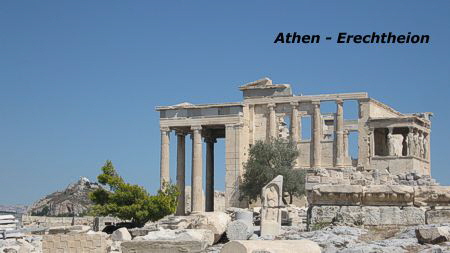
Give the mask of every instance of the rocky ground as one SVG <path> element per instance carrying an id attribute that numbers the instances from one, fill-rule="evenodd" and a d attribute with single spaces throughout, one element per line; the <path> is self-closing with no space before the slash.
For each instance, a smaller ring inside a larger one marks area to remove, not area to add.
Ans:
<path id="1" fill-rule="evenodd" d="M 330 253 L 335 252 L 350 253 L 383 252 L 387 253 L 406 252 L 450 252 L 450 242 L 446 241 L 439 244 L 420 244 L 416 235 L 416 230 L 421 229 L 428 229 L 438 227 L 438 225 L 420 225 L 422 226 L 406 227 L 401 228 L 385 227 L 363 228 L 344 226 L 340 226 L 328 227 L 320 230 L 309 232 L 305 232 L 297 231 L 295 227 L 283 227 L 285 232 L 276 239 L 286 239 L 290 240 L 309 239 L 319 244 L 323 252 Z M 447 230 L 447 234 L 450 228 L 449 224 L 440 226 Z"/>
<path id="2" fill-rule="evenodd" d="M 0 252 L 42 252 L 47 235 L 64 234 L 67 239 L 76 234 L 93 235 L 101 235 L 106 241 L 102 252 L 112 252 L 116 253 L 125 252 L 144 252 L 138 250 L 147 247 L 166 247 L 177 243 L 186 248 L 191 249 L 187 252 L 199 252 L 216 253 L 223 252 L 224 246 L 228 241 L 228 233 L 238 233 L 232 236 L 248 235 L 248 240 L 252 241 L 283 240 L 297 241 L 305 239 L 313 242 L 320 247 L 321 252 L 328 253 L 365 253 L 428 252 L 433 253 L 450 252 L 450 224 L 437 224 L 413 226 L 397 226 L 393 227 L 381 226 L 364 227 L 348 226 L 327 226 L 314 231 L 305 231 L 304 225 L 283 226 L 281 235 L 274 237 L 259 237 L 259 227 L 251 225 L 253 233 L 249 235 L 245 224 L 241 224 L 244 230 L 241 235 L 237 229 L 229 230 L 230 225 L 236 218 L 238 210 L 230 210 L 226 212 L 202 213 L 189 216 L 170 216 L 154 223 L 148 223 L 144 228 L 131 229 L 121 228 L 110 234 L 95 232 L 88 226 L 71 226 L 50 228 L 45 231 L 46 236 L 27 233 L 26 237 L 0 240 Z"/>

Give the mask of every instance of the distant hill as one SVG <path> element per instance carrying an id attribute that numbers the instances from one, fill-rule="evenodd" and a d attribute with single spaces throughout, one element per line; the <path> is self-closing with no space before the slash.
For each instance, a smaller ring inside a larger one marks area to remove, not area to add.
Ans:
<path id="1" fill-rule="evenodd" d="M 89 193 L 101 187 L 98 183 L 90 182 L 86 177 L 82 177 L 77 181 L 69 185 L 66 189 L 52 193 L 39 200 L 29 207 L 27 213 L 32 215 L 47 216 L 70 216 L 74 215 L 79 216 L 85 214 L 93 203 L 91 201 L 88 196 Z"/>

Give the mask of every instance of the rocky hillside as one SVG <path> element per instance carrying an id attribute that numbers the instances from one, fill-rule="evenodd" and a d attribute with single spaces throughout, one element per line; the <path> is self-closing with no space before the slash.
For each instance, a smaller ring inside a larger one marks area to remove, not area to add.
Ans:
<path id="1" fill-rule="evenodd" d="M 28 213 L 33 215 L 48 216 L 71 216 L 74 214 L 77 216 L 84 214 L 93 203 L 89 200 L 88 194 L 96 189 L 101 187 L 99 184 L 90 182 L 87 178 L 81 177 L 78 181 L 71 184 L 68 187 L 62 191 L 57 191 L 46 196 L 35 203 L 28 209 Z"/>

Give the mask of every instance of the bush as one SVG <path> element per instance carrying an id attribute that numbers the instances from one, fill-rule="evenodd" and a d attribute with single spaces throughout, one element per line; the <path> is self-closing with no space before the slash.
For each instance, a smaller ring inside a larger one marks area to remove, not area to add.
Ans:
<path id="1" fill-rule="evenodd" d="M 90 212 L 91 215 L 100 216 L 114 216 L 124 220 L 130 220 L 136 226 L 141 227 L 148 221 L 155 221 L 175 212 L 177 205 L 177 198 L 179 192 L 176 186 L 165 181 L 163 190 L 159 190 L 157 195 L 152 196 L 142 187 L 137 185 L 126 183 L 117 173 L 111 161 L 106 161 L 105 165 L 101 168 L 103 173 L 97 177 L 100 184 L 109 186 L 109 190 L 103 188 L 97 189 L 89 194 L 90 199 L 95 203 Z"/>

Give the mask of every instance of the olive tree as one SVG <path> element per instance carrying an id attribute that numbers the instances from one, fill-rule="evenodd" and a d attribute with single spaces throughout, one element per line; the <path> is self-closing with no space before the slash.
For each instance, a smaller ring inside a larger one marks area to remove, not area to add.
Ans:
<path id="1" fill-rule="evenodd" d="M 289 204 L 292 204 L 293 196 L 300 196 L 304 194 L 305 190 L 305 175 L 304 170 L 294 169 L 295 163 L 299 153 L 296 146 L 293 142 L 279 138 L 277 139 L 271 139 L 264 141 L 258 141 L 249 149 L 249 157 L 247 161 L 244 165 L 243 181 L 240 186 L 241 200 L 246 197 L 250 201 L 256 201 L 260 196 L 262 188 L 278 175 L 283 175 L 283 192 L 289 193 Z M 286 205 L 288 203 L 283 194 L 283 200 Z"/>

